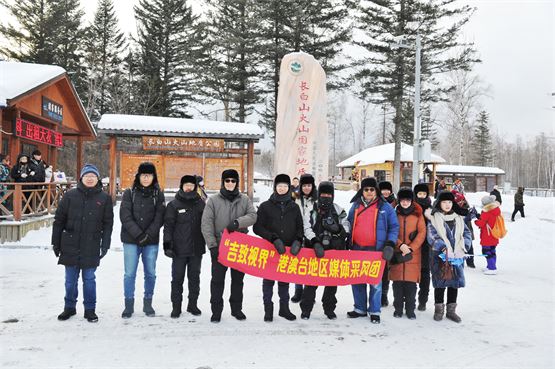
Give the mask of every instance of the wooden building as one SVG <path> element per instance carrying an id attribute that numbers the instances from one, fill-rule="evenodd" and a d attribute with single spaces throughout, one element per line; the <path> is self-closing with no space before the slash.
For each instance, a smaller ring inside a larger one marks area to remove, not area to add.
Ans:
<path id="1" fill-rule="evenodd" d="M 181 176 L 189 173 L 203 176 L 206 189 L 219 191 L 222 171 L 226 169 L 236 169 L 240 175 L 241 191 L 245 191 L 252 199 L 253 193 L 254 159 L 254 144 L 264 137 L 262 129 L 256 125 L 251 124 L 177 118 L 129 115 L 104 114 L 98 124 L 99 131 L 109 136 L 110 164 L 110 184 L 115 183 L 119 176 L 119 189 L 122 190 L 132 185 L 135 173 L 140 163 L 148 160 L 156 165 L 160 186 L 165 189 L 178 189 Z M 117 186 L 110 186 L 111 195 L 115 198 Z"/>
<path id="2" fill-rule="evenodd" d="M 375 177 L 378 182 L 385 181 L 393 182 L 394 156 L 395 144 L 392 143 L 368 148 L 335 165 L 341 170 L 341 177 L 344 179 L 350 179 L 359 183 L 364 177 Z M 405 186 L 412 187 L 413 146 L 402 143 L 401 152 L 401 176 L 400 187 Z M 437 164 L 446 162 L 439 155 L 431 154 L 430 159 L 423 163 L 422 170 L 424 181 L 430 188 L 431 192 L 433 189 L 433 182 L 435 169 Z"/>
<path id="3" fill-rule="evenodd" d="M 439 180 L 444 179 L 449 189 L 457 179 L 461 179 L 465 189 L 465 192 L 491 192 L 494 185 L 503 186 L 505 173 L 502 169 L 493 167 L 471 166 L 447 165 L 437 165 L 436 174 Z"/>
<path id="4" fill-rule="evenodd" d="M 65 70 L 57 66 L 0 61 L 0 139 L 1 145 L 0 152 L 10 157 L 12 165 L 16 164 L 17 156 L 22 153 L 29 155 L 36 149 L 40 150 L 44 161 L 56 168 L 57 152 L 62 146 L 65 139 L 75 140 L 77 145 L 76 172 L 79 173 L 83 163 L 82 157 L 84 141 L 96 139 L 96 133 L 74 88 Z"/>

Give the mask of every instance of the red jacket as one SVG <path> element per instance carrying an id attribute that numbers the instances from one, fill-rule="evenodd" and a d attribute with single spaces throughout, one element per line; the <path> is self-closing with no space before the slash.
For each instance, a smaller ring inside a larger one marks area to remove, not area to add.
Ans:
<path id="1" fill-rule="evenodd" d="M 498 246 L 499 240 L 491 235 L 490 229 L 494 227 L 495 221 L 496 219 L 501 213 L 498 203 L 494 203 L 484 208 L 481 214 L 480 219 L 475 220 L 475 224 L 480 228 L 480 244 L 483 246 Z M 487 226 L 487 225 L 489 225 L 489 230 Z"/>

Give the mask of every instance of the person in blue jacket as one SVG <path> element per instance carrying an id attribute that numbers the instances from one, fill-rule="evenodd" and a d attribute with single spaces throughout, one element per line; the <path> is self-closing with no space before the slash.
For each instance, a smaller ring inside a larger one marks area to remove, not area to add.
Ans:
<path id="1" fill-rule="evenodd" d="M 392 258 L 399 231 L 399 226 L 396 214 L 392 206 L 382 198 L 376 178 L 370 177 L 362 180 L 360 189 L 351 201 L 352 205 L 348 215 L 348 221 L 352 225 L 351 242 L 351 249 L 365 251 L 383 251 L 383 258 L 388 262 Z M 366 284 L 357 284 L 352 286 L 354 301 L 354 310 L 347 313 L 349 318 L 363 317 L 368 314 L 372 323 L 380 324 L 381 302 L 381 281 L 376 285 L 370 285 L 369 295 L 366 294 L 367 288 Z"/>

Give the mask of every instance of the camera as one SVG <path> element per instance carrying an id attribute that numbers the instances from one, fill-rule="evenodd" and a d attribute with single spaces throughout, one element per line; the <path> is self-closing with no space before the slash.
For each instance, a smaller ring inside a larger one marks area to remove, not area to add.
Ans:
<path id="1" fill-rule="evenodd" d="M 329 248 L 331 244 L 332 236 L 330 232 L 328 231 L 324 231 L 322 236 L 321 238 L 322 242 L 321 242 L 324 247 L 324 248 L 328 249 Z"/>

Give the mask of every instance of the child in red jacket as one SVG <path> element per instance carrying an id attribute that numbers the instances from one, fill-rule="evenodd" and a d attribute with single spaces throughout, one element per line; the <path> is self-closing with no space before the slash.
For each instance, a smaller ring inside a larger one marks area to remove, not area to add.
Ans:
<path id="1" fill-rule="evenodd" d="M 475 220 L 475 224 L 480 228 L 480 243 L 482 246 L 482 253 L 486 255 L 487 264 L 487 268 L 483 270 L 484 274 L 489 275 L 493 275 L 497 274 L 496 261 L 496 247 L 500 241 L 491 234 L 491 229 L 494 227 L 497 217 L 501 214 L 500 209 L 500 204 L 496 201 L 496 197 L 492 195 L 489 195 L 482 198 L 481 201 L 483 206 L 483 210 L 479 219 Z"/>

